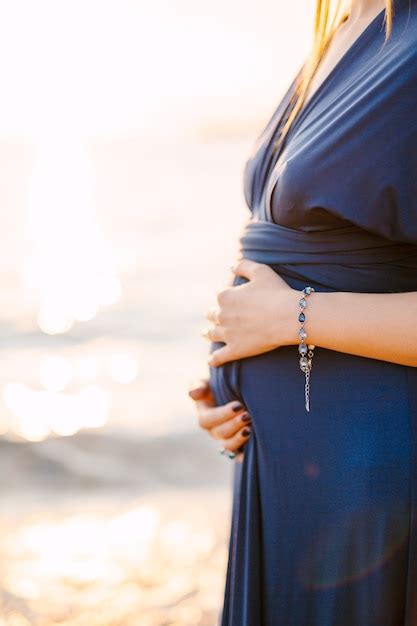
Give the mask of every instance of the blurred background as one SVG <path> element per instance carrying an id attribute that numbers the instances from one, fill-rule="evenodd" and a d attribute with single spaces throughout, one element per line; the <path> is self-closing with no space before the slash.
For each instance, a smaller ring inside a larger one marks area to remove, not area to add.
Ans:
<path id="1" fill-rule="evenodd" d="M 227 551 L 232 463 L 217 454 L 217 445 L 198 430 L 187 390 L 196 377 L 205 376 L 208 345 L 201 337 L 205 310 L 214 303 L 215 291 L 223 286 L 236 255 L 238 234 L 248 215 L 242 188 L 243 167 L 257 138 L 306 55 L 310 46 L 314 0 L 213 0 L 208 4 L 183 0 L 1 0 L 0 5 L 0 200 L 1 222 L 0 311 L 1 333 L 0 388 L 0 626 L 215 626 L 221 604 Z"/>

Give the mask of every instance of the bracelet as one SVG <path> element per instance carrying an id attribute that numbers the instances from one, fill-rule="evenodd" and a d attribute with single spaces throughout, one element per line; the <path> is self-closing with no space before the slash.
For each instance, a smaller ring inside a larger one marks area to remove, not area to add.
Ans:
<path id="1" fill-rule="evenodd" d="M 299 302 L 300 312 L 298 316 L 298 321 L 302 324 L 298 334 L 300 341 L 298 349 L 300 356 L 299 363 L 301 371 L 305 374 L 305 405 L 306 411 L 310 412 L 310 375 L 312 367 L 312 361 L 314 354 L 314 345 L 306 343 L 307 333 L 304 326 L 306 319 L 305 310 L 307 306 L 307 297 L 316 290 L 310 286 L 306 286 L 302 291 L 302 296 Z"/>

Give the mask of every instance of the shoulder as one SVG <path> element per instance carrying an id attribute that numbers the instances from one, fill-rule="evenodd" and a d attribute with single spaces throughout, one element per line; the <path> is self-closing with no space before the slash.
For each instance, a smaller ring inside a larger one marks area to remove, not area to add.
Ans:
<path id="1" fill-rule="evenodd" d="M 394 16 L 394 24 L 392 34 L 392 52 L 395 60 L 411 70 L 417 70 L 417 0 L 407 0 L 401 8 L 398 14 Z"/>
<path id="2" fill-rule="evenodd" d="M 379 59 L 374 65 L 375 75 L 379 84 L 387 89 L 388 93 L 395 93 L 396 89 L 404 88 L 417 99 L 417 1 L 410 11 L 404 10 L 396 17 L 394 17 L 394 27 L 391 36 L 380 50 Z"/>

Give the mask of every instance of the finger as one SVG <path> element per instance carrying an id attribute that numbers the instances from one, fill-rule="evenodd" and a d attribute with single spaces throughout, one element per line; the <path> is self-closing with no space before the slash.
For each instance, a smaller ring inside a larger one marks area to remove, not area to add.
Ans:
<path id="1" fill-rule="evenodd" d="M 223 440 L 222 444 L 225 449 L 229 451 L 236 452 L 238 451 L 240 447 L 247 443 L 251 434 L 251 428 L 246 426 L 238 431 L 233 437 Z"/>
<path id="2" fill-rule="evenodd" d="M 251 422 L 251 418 L 249 414 L 245 410 L 245 412 L 236 416 L 232 418 L 220 425 L 214 428 L 212 428 L 210 433 L 213 438 L 222 440 L 231 438 L 237 433 L 245 426 L 250 426 Z"/>
<path id="3" fill-rule="evenodd" d="M 197 401 L 197 405 L 199 424 L 203 429 L 210 430 L 233 418 L 244 411 L 243 405 L 239 402 L 235 401 L 219 406 L 209 406 L 206 401 L 200 400 L 202 401 Z"/>
<path id="4" fill-rule="evenodd" d="M 212 407 L 216 406 L 216 401 L 213 394 L 210 386 L 208 386 L 206 392 L 201 394 L 194 394 L 197 396 L 194 400 L 196 405 L 197 411 L 198 414 Z"/>
<path id="5" fill-rule="evenodd" d="M 274 274 L 275 280 L 280 282 L 284 286 L 288 286 L 285 280 L 277 273 L 273 271 L 271 267 L 265 264 L 257 263 L 248 259 L 243 259 L 235 265 L 233 269 L 236 276 L 242 276 L 248 278 L 252 280 L 261 273 L 266 272 Z"/>
<path id="6" fill-rule="evenodd" d="M 210 356 L 208 360 L 209 366 L 217 367 L 229 361 L 233 360 L 234 354 L 229 345 L 226 345 L 213 351 Z"/>
<path id="7" fill-rule="evenodd" d="M 244 277 L 250 280 L 254 279 L 256 274 L 260 268 L 264 267 L 264 265 L 253 261 L 248 259 L 242 259 L 232 268 L 235 275 Z"/>
<path id="8" fill-rule="evenodd" d="M 206 313 L 205 317 L 215 325 L 219 325 L 219 313 L 220 311 L 218 307 L 211 307 Z"/>
<path id="9" fill-rule="evenodd" d="M 202 332 L 202 336 L 208 340 L 214 342 L 224 342 L 224 338 L 225 336 L 223 327 L 217 326 L 206 327 Z"/>
<path id="10" fill-rule="evenodd" d="M 231 266 L 230 271 L 230 272 L 226 281 L 226 283 L 229 287 L 233 287 L 234 285 L 236 276 L 233 270 L 233 267 L 235 266 Z"/>
<path id="11" fill-rule="evenodd" d="M 202 379 L 198 381 L 189 389 L 188 394 L 193 400 L 197 400 L 202 398 L 209 394 L 211 390 L 210 391 L 209 379 Z"/>
<path id="12" fill-rule="evenodd" d="M 200 388 L 198 389 L 194 389 L 189 391 L 188 394 L 190 398 L 194 401 L 196 401 L 204 399 L 207 401 L 211 398 L 211 393 L 209 389 Z"/>

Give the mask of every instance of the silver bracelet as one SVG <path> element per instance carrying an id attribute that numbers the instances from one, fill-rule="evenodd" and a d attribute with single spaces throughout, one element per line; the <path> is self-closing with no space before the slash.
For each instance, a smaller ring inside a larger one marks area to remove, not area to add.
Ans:
<path id="1" fill-rule="evenodd" d="M 306 319 L 305 310 L 307 306 L 307 297 L 316 290 L 310 286 L 306 286 L 302 291 L 302 296 L 299 302 L 300 312 L 297 320 L 302 324 L 298 334 L 299 335 L 300 343 L 298 349 L 300 356 L 299 363 L 301 371 L 305 374 L 305 405 L 306 411 L 310 412 L 310 379 L 315 346 L 311 344 L 306 344 L 307 333 L 304 326 Z"/>

